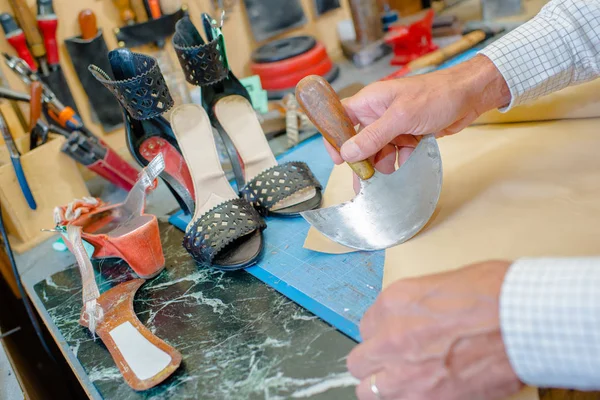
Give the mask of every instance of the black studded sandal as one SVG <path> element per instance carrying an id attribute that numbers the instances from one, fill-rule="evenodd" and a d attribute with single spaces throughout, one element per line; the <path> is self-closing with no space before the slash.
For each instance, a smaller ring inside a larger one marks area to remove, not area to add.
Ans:
<path id="1" fill-rule="evenodd" d="M 266 228 L 266 224 L 256 209 L 244 199 L 238 197 L 227 179 L 220 162 L 218 152 L 215 144 L 209 117 L 201 106 L 193 104 L 177 106 L 171 114 L 171 125 L 191 174 L 196 198 L 195 212 L 185 232 L 183 246 L 201 266 L 208 266 L 227 271 L 242 269 L 255 264 L 260 258 L 264 245 L 262 231 Z"/>
<path id="2" fill-rule="evenodd" d="M 156 59 L 145 55 L 131 52 L 128 48 L 112 50 L 108 55 L 115 81 L 104 71 L 92 64 L 89 68 L 95 78 L 111 91 L 121 104 L 124 114 L 127 145 L 133 157 L 144 168 L 158 153 L 162 153 L 166 166 L 161 177 L 175 197 L 183 211 L 190 215 L 194 210 L 194 195 L 191 177 L 169 123 L 161 114 L 167 112 L 174 104 Z"/>
<path id="3" fill-rule="evenodd" d="M 189 19 L 185 17 L 178 21 L 173 39 L 173 44 L 188 82 L 201 87 L 203 105 L 224 143 L 232 164 L 239 195 L 252 204 L 264 215 L 297 216 L 300 212 L 314 209 L 320 207 L 322 200 L 322 186 L 304 162 L 292 162 L 279 165 L 273 155 L 259 121 L 247 95 L 240 89 L 241 85 L 229 68 L 222 33 L 208 15 L 203 14 L 206 43 Z"/>

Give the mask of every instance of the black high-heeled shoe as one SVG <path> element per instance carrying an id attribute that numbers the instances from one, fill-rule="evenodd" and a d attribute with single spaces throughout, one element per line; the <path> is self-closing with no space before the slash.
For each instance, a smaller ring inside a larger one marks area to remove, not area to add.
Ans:
<path id="1" fill-rule="evenodd" d="M 193 215 L 195 202 L 192 178 L 173 133 L 169 122 L 161 115 L 173 106 L 173 101 L 156 60 L 146 55 L 134 53 L 127 49 L 117 49 L 108 53 L 114 80 L 96 65 L 91 65 L 89 69 L 98 81 L 110 90 L 120 102 L 124 114 L 127 145 L 133 157 L 143 168 L 160 152 L 165 160 L 165 169 L 160 176 L 172 193 L 185 213 Z"/>
<path id="2" fill-rule="evenodd" d="M 231 161 L 236 182 L 240 195 L 255 206 L 263 215 L 295 216 L 304 211 L 318 208 L 322 202 L 321 185 L 304 162 L 292 162 L 279 165 L 270 148 L 252 105 L 248 93 L 229 68 L 222 33 L 207 14 L 203 14 L 204 27 L 208 43 L 204 40 L 187 16 L 177 22 L 173 44 L 188 82 L 200 87 L 203 105 L 224 143 Z"/>

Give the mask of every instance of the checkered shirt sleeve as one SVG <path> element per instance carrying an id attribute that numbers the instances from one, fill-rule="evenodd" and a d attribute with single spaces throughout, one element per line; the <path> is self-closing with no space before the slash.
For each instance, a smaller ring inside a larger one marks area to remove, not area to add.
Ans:
<path id="1" fill-rule="evenodd" d="M 510 268 L 503 284 L 500 301 L 500 319 L 502 334 L 509 360 L 517 376 L 526 384 L 539 387 L 555 387 L 583 390 L 600 390 L 600 257 L 591 258 L 525 259 L 517 260 Z"/>
<path id="2" fill-rule="evenodd" d="M 586 82 L 600 76 L 600 0 L 553 0 L 546 4 L 537 16 L 508 33 L 479 52 L 491 59 L 507 82 L 511 95 L 511 103 L 499 111 L 505 112 L 516 106 L 567 87 Z"/>

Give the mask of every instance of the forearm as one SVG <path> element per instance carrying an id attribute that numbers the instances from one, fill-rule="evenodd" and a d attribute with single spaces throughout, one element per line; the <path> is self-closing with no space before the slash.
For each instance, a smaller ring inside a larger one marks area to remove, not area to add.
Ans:
<path id="1" fill-rule="evenodd" d="M 505 277 L 500 299 L 500 316 L 503 339 L 512 367 L 521 380 L 529 385 L 543 387 L 558 387 L 585 390 L 600 390 L 600 257 L 573 259 L 523 259 L 514 263 Z"/>
<path id="2" fill-rule="evenodd" d="M 553 0 L 546 5 L 537 16 L 493 43 L 479 53 L 487 57 L 495 64 L 507 83 L 511 94 L 511 101 L 502 111 L 506 111 L 515 106 L 570 86 L 585 82 L 600 76 L 600 0 Z"/>

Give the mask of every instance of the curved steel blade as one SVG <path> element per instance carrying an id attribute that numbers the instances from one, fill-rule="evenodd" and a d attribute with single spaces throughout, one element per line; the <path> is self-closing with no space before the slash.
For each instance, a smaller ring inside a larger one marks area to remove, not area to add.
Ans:
<path id="1" fill-rule="evenodd" d="M 393 174 L 387 175 L 377 172 L 371 179 L 361 182 L 361 190 L 353 200 L 331 207 L 303 212 L 300 214 L 315 228 L 334 241 L 351 248 L 368 251 L 385 249 L 407 241 L 419 232 L 431 218 L 438 202 L 442 186 L 442 163 L 436 139 L 433 135 L 425 135 L 407 161 Z"/>

